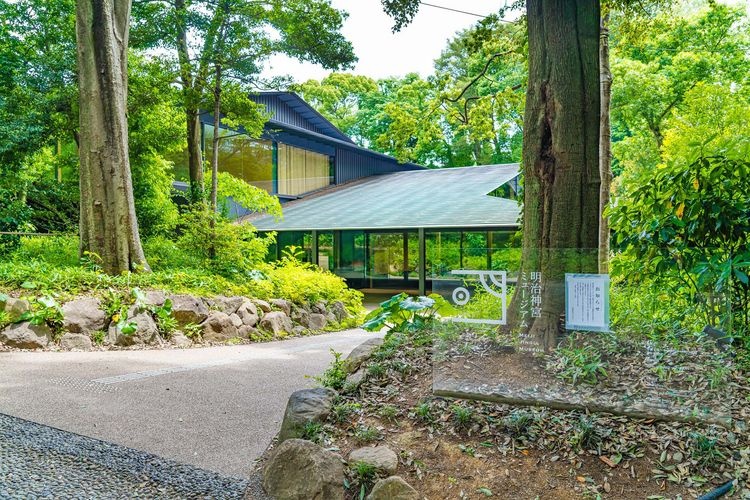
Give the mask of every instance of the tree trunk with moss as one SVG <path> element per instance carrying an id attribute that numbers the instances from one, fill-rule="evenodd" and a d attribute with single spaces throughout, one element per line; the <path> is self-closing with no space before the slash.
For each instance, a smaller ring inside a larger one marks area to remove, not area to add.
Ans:
<path id="1" fill-rule="evenodd" d="M 599 157 L 601 184 L 600 189 L 600 212 L 598 264 L 600 273 L 607 274 L 609 270 L 610 233 L 608 218 L 604 216 L 604 210 L 609 205 L 612 173 L 611 168 L 611 135 L 610 112 L 612 76 L 609 59 L 609 14 L 602 16 L 600 32 L 600 88 L 601 98 L 600 139 L 600 152 Z"/>
<path id="2" fill-rule="evenodd" d="M 564 277 L 566 272 L 596 273 L 599 237 L 600 203 L 599 142 L 600 125 L 599 46 L 600 13 L 598 0 L 528 0 L 527 7 L 529 49 L 529 77 L 524 121 L 523 156 L 524 188 L 522 274 L 511 308 L 510 320 L 547 352 L 555 348 L 565 306 Z M 541 272 L 541 310 L 532 316 L 522 302 L 522 288 L 529 283 L 531 272 Z"/>
<path id="3" fill-rule="evenodd" d="M 99 257 L 104 272 L 118 274 L 124 271 L 149 270 L 140 240 L 135 210 L 129 161 L 127 110 L 127 63 L 130 5 L 130 0 L 78 0 L 76 11 L 77 54 L 78 64 L 80 139 L 79 145 L 80 171 L 80 252 L 82 256 L 93 254 Z"/>

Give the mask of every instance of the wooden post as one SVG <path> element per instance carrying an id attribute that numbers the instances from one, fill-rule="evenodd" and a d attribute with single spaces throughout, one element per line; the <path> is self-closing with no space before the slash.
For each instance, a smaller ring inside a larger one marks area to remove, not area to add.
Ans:
<path id="1" fill-rule="evenodd" d="M 311 262 L 315 264 L 315 265 L 319 265 L 318 252 L 318 230 L 311 230 Z"/>
<path id="2" fill-rule="evenodd" d="M 418 228 L 419 248 L 419 256 L 418 260 L 419 276 L 419 295 L 426 295 L 426 255 L 425 228 Z"/>

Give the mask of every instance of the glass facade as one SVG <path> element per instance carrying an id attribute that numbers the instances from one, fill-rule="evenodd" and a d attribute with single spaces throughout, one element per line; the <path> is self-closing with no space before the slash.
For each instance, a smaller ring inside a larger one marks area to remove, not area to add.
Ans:
<path id="1" fill-rule="evenodd" d="M 270 250 L 270 259 L 283 257 L 285 249 L 293 245 L 304 251 L 303 259 L 307 262 L 317 262 L 319 266 L 346 279 L 352 288 L 416 290 L 419 285 L 421 263 L 420 258 L 419 234 L 418 230 L 382 231 L 348 230 L 330 231 L 283 231 L 278 233 L 276 246 Z M 461 269 L 476 270 L 509 270 L 513 274 L 520 264 L 521 248 L 514 246 L 513 232 L 505 230 L 491 231 L 483 230 L 425 231 L 425 279 L 428 290 L 441 291 L 462 282 L 463 278 L 457 277 L 452 271 Z"/>
<path id="2" fill-rule="evenodd" d="M 220 133 L 219 150 L 219 170 L 228 173 L 268 192 L 273 192 L 273 144 L 270 140 L 252 139 L 246 135 L 222 128 Z M 213 144 L 214 130 L 213 126 L 204 125 L 204 156 L 207 166 L 210 162 L 213 154 Z"/>
<path id="3" fill-rule="evenodd" d="M 331 184 L 331 158 L 327 155 L 322 154 L 281 143 L 278 143 L 278 194 L 296 196 L 322 188 Z"/>
<path id="4" fill-rule="evenodd" d="M 333 182 L 332 168 L 333 160 L 331 156 L 285 144 L 263 139 L 253 139 L 246 135 L 221 127 L 219 147 L 219 169 L 273 194 L 297 196 L 326 187 Z M 187 149 L 166 158 L 174 164 L 175 180 L 184 182 L 189 180 Z M 203 124 L 204 166 L 208 170 L 213 154 L 214 129 L 213 125 Z"/>

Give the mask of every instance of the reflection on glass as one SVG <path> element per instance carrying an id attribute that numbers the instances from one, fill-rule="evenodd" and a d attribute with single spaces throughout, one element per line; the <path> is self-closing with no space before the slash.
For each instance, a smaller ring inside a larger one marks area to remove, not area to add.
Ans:
<path id="1" fill-rule="evenodd" d="M 298 195 L 325 187 L 331 183 L 330 170 L 330 157 L 325 155 L 280 143 L 278 143 L 278 193 L 286 195 Z"/>
<path id="2" fill-rule="evenodd" d="M 226 129 L 220 129 L 219 156 L 219 171 L 228 173 L 268 192 L 273 193 L 273 149 L 271 140 L 252 139 L 246 135 Z M 207 125 L 204 129 L 205 159 L 209 162 L 213 154 L 213 127 Z"/>

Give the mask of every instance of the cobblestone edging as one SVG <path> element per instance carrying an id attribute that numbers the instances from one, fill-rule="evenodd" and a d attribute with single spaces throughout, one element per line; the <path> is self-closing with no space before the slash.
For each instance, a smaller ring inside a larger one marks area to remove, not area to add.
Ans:
<path id="1" fill-rule="evenodd" d="M 230 499 L 243 498 L 249 481 L 245 479 L 228 477 L 192 466 L 161 458 L 155 455 L 71 433 L 6 415 L 0 413 L 0 498 L 72 498 L 122 499 L 129 498 L 201 498 Z"/>

